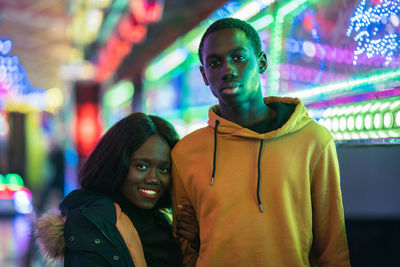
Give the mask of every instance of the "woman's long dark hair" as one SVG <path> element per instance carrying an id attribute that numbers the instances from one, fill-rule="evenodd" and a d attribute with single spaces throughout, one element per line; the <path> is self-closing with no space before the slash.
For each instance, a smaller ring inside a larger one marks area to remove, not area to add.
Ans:
<path id="1" fill-rule="evenodd" d="M 157 134 L 164 138 L 171 150 L 180 138 L 171 123 L 159 117 L 138 112 L 130 115 L 119 121 L 107 131 L 98 143 L 80 170 L 79 175 L 79 183 L 83 189 L 91 191 L 108 196 L 116 202 L 120 202 L 122 198 L 121 188 L 125 182 L 130 166 L 131 155 L 144 144 L 147 139 L 151 136 Z M 165 208 L 171 206 L 171 197 L 169 189 L 157 203 L 157 208 Z"/>

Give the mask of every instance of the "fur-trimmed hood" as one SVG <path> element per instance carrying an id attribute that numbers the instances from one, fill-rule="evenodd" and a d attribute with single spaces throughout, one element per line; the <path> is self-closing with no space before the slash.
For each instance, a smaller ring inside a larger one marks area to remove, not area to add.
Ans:
<path id="1" fill-rule="evenodd" d="M 40 247 L 43 254 L 49 260 L 58 260 L 62 261 L 64 257 L 66 246 L 64 235 L 64 229 L 66 218 L 70 211 L 85 204 L 91 203 L 99 199 L 104 197 L 89 191 L 79 189 L 73 191 L 65 197 L 65 198 L 60 204 L 60 210 L 42 215 L 36 222 L 34 228 L 34 235 Z"/>
<path id="2" fill-rule="evenodd" d="M 65 251 L 66 246 L 64 238 L 64 231 L 65 217 L 58 212 L 52 212 L 54 213 L 49 213 L 42 216 L 36 221 L 34 229 L 34 235 L 40 247 L 41 251 L 45 257 L 51 260 L 56 260 L 62 261 L 64 257 Z"/>

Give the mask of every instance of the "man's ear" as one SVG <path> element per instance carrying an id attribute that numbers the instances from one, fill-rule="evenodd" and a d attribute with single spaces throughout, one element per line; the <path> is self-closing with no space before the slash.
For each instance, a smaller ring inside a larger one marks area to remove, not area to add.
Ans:
<path id="1" fill-rule="evenodd" d="M 209 83 L 205 73 L 204 67 L 202 66 L 199 67 L 199 68 L 203 78 L 204 82 L 206 86 L 209 86 Z"/>
<path id="2" fill-rule="evenodd" d="M 260 52 L 258 59 L 259 67 L 259 72 L 262 74 L 264 74 L 268 66 L 268 62 L 266 53 L 264 52 Z"/>

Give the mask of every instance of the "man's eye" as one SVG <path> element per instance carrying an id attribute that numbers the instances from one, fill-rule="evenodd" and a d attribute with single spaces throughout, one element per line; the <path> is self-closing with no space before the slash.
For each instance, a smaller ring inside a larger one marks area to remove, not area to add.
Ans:
<path id="1" fill-rule="evenodd" d="M 217 61 L 212 61 L 207 63 L 207 67 L 212 68 L 214 68 L 218 66 L 219 62 Z"/>
<path id="2" fill-rule="evenodd" d="M 232 58 L 236 61 L 241 62 L 245 60 L 247 58 L 245 56 L 239 55 L 237 56 L 235 56 Z"/>
<path id="3" fill-rule="evenodd" d="M 135 166 L 138 170 L 142 171 L 146 171 L 148 168 L 149 167 L 145 164 L 137 163 L 139 164 L 135 164 Z"/>
<path id="4" fill-rule="evenodd" d="M 160 169 L 160 173 L 166 175 L 164 174 L 169 174 L 169 168 L 161 167 Z"/>

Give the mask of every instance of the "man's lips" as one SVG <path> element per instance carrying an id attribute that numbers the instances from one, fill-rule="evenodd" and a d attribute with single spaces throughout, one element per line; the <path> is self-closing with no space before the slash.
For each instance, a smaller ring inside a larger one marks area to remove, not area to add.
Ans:
<path id="1" fill-rule="evenodd" d="M 222 90 L 222 93 L 225 94 L 234 94 L 238 89 L 238 87 L 235 87 L 231 88 L 226 88 Z"/>
<path id="2" fill-rule="evenodd" d="M 232 94 L 236 93 L 240 86 L 240 85 L 236 83 L 231 83 L 233 84 L 228 84 L 223 86 L 221 92 L 224 94 Z"/>

